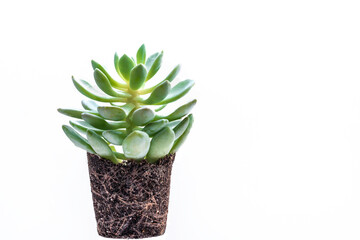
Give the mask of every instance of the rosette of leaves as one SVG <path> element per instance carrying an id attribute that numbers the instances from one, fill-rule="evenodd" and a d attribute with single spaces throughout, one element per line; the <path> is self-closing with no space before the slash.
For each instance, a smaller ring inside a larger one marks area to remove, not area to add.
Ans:
<path id="1" fill-rule="evenodd" d="M 184 80 L 172 85 L 172 83 L 180 71 L 180 65 L 176 66 L 167 76 L 156 83 L 151 84 L 154 77 L 161 67 L 163 52 L 154 53 L 147 58 L 144 44 L 136 52 L 136 59 L 132 58 L 125 54 L 120 57 L 115 53 L 114 61 L 115 69 L 119 77 L 114 79 L 104 67 L 97 62 L 92 60 L 93 75 L 97 87 L 84 80 L 79 80 L 72 77 L 73 82 L 77 90 L 89 99 L 81 101 L 83 109 L 69 109 L 59 108 L 58 111 L 63 114 L 78 119 L 70 121 L 70 125 L 62 125 L 63 130 L 67 136 L 74 144 L 90 153 L 96 154 L 117 164 L 127 160 L 146 161 L 153 163 L 170 153 L 175 153 L 183 143 L 188 135 L 193 123 L 193 116 L 189 113 L 196 103 L 195 99 L 177 108 L 169 114 L 161 114 L 161 110 L 169 104 L 173 103 L 188 93 L 194 84 L 194 80 Z"/>

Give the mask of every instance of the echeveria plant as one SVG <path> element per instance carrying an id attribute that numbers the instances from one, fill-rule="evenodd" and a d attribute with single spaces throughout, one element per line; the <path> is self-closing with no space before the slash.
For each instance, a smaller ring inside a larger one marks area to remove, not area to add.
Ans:
<path id="1" fill-rule="evenodd" d="M 72 78 L 74 84 L 78 91 L 92 100 L 82 100 L 83 110 L 67 109 L 59 108 L 59 112 L 68 116 L 80 119 L 79 121 L 70 121 L 71 126 L 63 125 L 63 129 L 68 138 L 77 146 L 89 152 L 110 160 L 117 165 L 125 160 L 146 160 L 152 164 L 160 158 L 177 151 L 188 135 L 193 123 L 193 116 L 189 113 L 196 103 L 195 99 L 179 107 L 168 115 L 157 114 L 169 104 L 174 102 L 184 96 L 195 85 L 193 80 L 184 80 L 171 87 L 171 83 L 179 73 L 180 65 L 176 66 L 165 79 L 148 88 L 148 83 L 160 69 L 164 52 L 153 54 L 147 58 L 144 44 L 137 50 L 136 60 L 124 54 L 120 57 L 115 53 L 114 62 L 116 71 L 122 80 L 117 80 L 109 75 L 105 68 L 95 61 L 91 61 L 94 72 L 94 78 L 98 88 L 95 88 L 86 81 Z M 98 101 L 106 104 L 98 105 Z M 121 145 L 123 152 L 119 151 Z"/>

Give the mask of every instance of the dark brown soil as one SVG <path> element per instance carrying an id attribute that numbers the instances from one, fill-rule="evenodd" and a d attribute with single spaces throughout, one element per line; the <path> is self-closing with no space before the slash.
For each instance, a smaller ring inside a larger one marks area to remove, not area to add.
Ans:
<path id="1" fill-rule="evenodd" d="M 158 236 L 164 234 L 166 227 L 169 197 L 171 172 L 175 154 L 170 154 L 161 159 L 156 164 L 150 164 L 145 161 L 140 162 L 129 161 L 125 164 L 121 164 L 115 165 L 110 161 L 93 154 L 87 153 L 91 188 L 98 232 L 100 236 L 111 238 L 131 238 L 135 239 Z"/>

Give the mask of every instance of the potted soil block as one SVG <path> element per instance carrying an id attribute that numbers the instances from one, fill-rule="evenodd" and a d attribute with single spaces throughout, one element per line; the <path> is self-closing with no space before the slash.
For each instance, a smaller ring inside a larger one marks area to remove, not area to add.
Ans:
<path id="1" fill-rule="evenodd" d="M 164 234 L 166 227 L 169 200 L 171 172 L 175 154 L 168 154 L 153 165 L 145 161 L 138 163 L 130 161 L 126 164 L 119 164 L 115 166 L 109 161 L 94 154 L 87 153 L 92 196 L 97 224 L 98 235 L 109 238 L 132 238 L 134 239 L 158 236 Z"/>

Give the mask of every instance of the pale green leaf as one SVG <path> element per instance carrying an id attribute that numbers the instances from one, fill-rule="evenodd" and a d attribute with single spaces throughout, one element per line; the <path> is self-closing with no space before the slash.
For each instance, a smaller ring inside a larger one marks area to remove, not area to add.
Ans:
<path id="1" fill-rule="evenodd" d="M 67 137 L 72 141 L 74 145 L 83 149 L 90 153 L 95 153 L 93 149 L 89 144 L 87 140 L 79 134 L 72 128 L 70 126 L 64 125 L 63 124 L 62 128 Z"/>
<path id="2" fill-rule="evenodd" d="M 191 101 L 190 102 L 185 104 L 178 108 L 173 112 L 167 116 L 165 118 L 171 121 L 182 118 L 183 117 L 189 113 L 196 104 L 197 100 L 195 99 Z"/>
<path id="3" fill-rule="evenodd" d="M 106 130 L 113 130 L 121 128 L 125 128 L 128 127 L 128 123 L 125 121 L 109 122 L 100 117 L 93 114 L 85 113 L 82 114 L 82 119 L 84 120 L 92 126 L 99 129 Z"/>
<path id="4" fill-rule="evenodd" d="M 141 64 L 145 64 L 146 56 L 146 51 L 145 46 L 143 43 L 140 48 L 138 50 L 136 55 L 137 63 L 138 64 L 143 63 Z"/>
<path id="5" fill-rule="evenodd" d="M 94 71 L 94 78 L 96 83 L 101 90 L 105 93 L 111 96 L 118 97 L 122 97 L 124 98 L 131 97 L 131 94 L 120 91 L 115 91 L 112 87 L 109 80 L 103 72 L 97 68 Z"/>
<path id="6" fill-rule="evenodd" d="M 123 149 L 125 157 L 129 159 L 141 159 L 145 157 L 148 152 L 150 145 L 150 139 L 148 135 L 144 132 L 135 130 L 126 137 L 122 143 L 123 145 Z"/>
<path id="7" fill-rule="evenodd" d="M 102 117 L 109 120 L 119 121 L 125 119 L 126 115 L 126 113 L 121 107 L 111 106 L 99 106 L 97 109 L 101 117 Z"/>
<path id="8" fill-rule="evenodd" d="M 152 138 L 149 151 L 147 155 L 147 161 L 151 163 L 154 163 L 160 159 L 168 154 L 172 147 L 175 139 L 175 135 L 172 129 L 168 127 L 165 127 L 164 129 L 159 132 Z"/>
<path id="9" fill-rule="evenodd" d="M 154 90 L 146 100 L 139 99 L 140 102 L 144 102 L 143 103 L 148 105 L 155 104 L 161 101 L 166 98 L 171 90 L 171 84 L 168 82 L 170 81 L 165 81 L 160 85 L 154 89 Z"/>
<path id="10" fill-rule="evenodd" d="M 157 105 L 161 105 L 169 103 L 177 100 L 183 96 L 190 91 L 194 84 L 194 81 L 192 80 L 186 80 L 179 82 L 177 85 L 172 88 L 170 92 L 165 99 L 160 102 L 156 103 Z"/>
<path id="11" fill-rule="evenodd" d="M 84 110 L 68 109 L 58 108 L 60 109 L 57 109 L 59 113 L 61 113 L 67 116 L 73 117 L 75 118 L 82 119 L 81 114 L 84 113 L 91 113 L 97 115 L 97 113 L 92 111 Z"/>
<path id="12" fill-rule="evenodd" d="M 125 89 L 127 88 L 126 84 L 120 83 L 112 78 L 110 75 L 103 66 L 96 62 L 97 61 L 92 60 L 91 62 L 93 70 L 98 69 L 103 73 L 104 73 L 106 77 L 109 81 L 111 85 L 112 86 L 119 89 Z"/>
<path id="13" fill-rule="evenodd" d="M 148 70 L 150 70 L 151 67 L 156 59 L 160 54 L 160 52 L 159 54 L 158 52 L 153 54 L 147 59 L 145 64 Z"/>
<path id="14" fill-rule="evenodd" d="M 177 125 L 176 126 L 173 130 L 175 134 L 175 139 L 179 138 L 185 131 L 187 129 L 189 122 L 189 118 L 187 117 L 185 118 Z"/>
<path id="15" fill-rule="evenodd" d="M 89 110 L 95 112 L 97 111 L 98 104 L 94 101 L 90 100 L 82 100 L 81 103 L 84 108 L 84 109 Z"/>
<path id="16" fill-rule="evenodd" d="M 189 134 L 193 124 L 194 119 L 192 114 L 191 113 L 188 117 L 189 121 L 188 125 L 186 129 L 182 135 L 175 141 L 173 146 L 170 152 L 173 153 L 177 152 L 178 150 L 185 141 L 188 135 Z"/>
<path id="17" fill-rule="evenodd" d="M 127 135 L 125 131 L 117 130 L 107 130 L 103 132 L 102 135 L 106 140 L 113 144 L 117 145 L 121 145 L 123 141 L 126 137 Z"/>
<path id="18" fill-rule="evenodd" d="M 158 132 L 168 124 L 170 122 L 166 119 L 160 119 L 162 120 L 155 121 L 148 124 L 144 127 L 142 131 L 146 132 L 149 136 L 152 136 Z"/>
<path id="19" fill-rule="evenodd" d="M 134 66 L 135 68 L 135 64 L 132 59 L 125 54 L 119 59 L 118 66 L 119 70 L 121 74 L 124 79 L 124 80 L 129 81 L 130 77 L 130 73 L 133 68 Z"/>
<path id="20" fill-rule="evenodd" d="M 147 82 L 150 79 L 157 73 L 161 66 L 163 54 L 163 52 L 161 52 L 154 61 L 149 70 L 147 75 L 146 80 Z"/>
<path id="21" fill-rule="evenodd" d="M 155 117 L 155 113 L 149 108 L 143 107 L 145 108 L 140 108 L 134 111 L 132 115 L 131 119 L 134 125 L 140 126 L 144 125 L 149 122 Z"/>
<path id="22" fill-rule="evenodd" d="M 74 77 L 72 79 L 75 86 L 79 92 L 88 97 L 94 100 L 102 102 L 125 102 L 128 100 L 125 98 L 115 97 L 111 97 L 101 92 L 100 92 L 94 88 L 87 82 L 83 80 L 78 80 L 80 81 L 75 80 Z"/>
<path id="23" fill-rule="evenodd" d="M 87 133 L 87 139 L 91 146 L 98 155 L 106 159 L 111 160 L 114 164 L 118 164 L 119 162 L 116 158 L 113 152 L 109 146 L 103 138 L 93 131 L 92 130 L 88 130 Z"/>
<path id="24" fill-rule="evenodd" d="M 131 70 L 130 76 L 130 80 L 129 84 L 131 89 L 133 90 L 137 90 L 142 87 L 146 79 L 147 74 L 147 70 L 145 66 L 143 64 L 139 64 Z"/>

